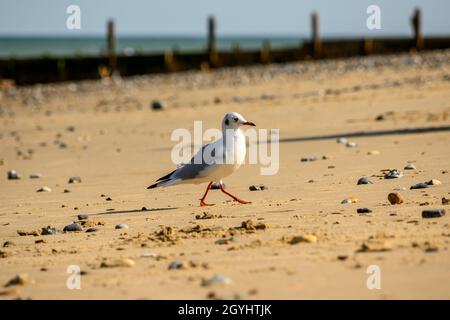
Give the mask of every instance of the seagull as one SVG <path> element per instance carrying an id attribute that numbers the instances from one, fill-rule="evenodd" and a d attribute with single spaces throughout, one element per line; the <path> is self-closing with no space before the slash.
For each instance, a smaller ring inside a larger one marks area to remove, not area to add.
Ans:
<path id="1" fill-rule="evenodd" d="M 205 199 L 214 181 L 219 181 L 221 191 L 241 204 L 251 203 L 238 198 L 225 190 L 222 179 L 232 174 L 244 163 L 246 154 L 246 142 L 245 137 L 241 129 L 242 126 L 255 126 L 255 124 L 246 120 L 242 115 L 236 112 L 230 112 L 225 115 L 222 122 L 222 138 L 203 146 L 189 162 L 180 166 L 175 170 L 159 179 L 153 184 L 146 189 L 151 189 L 159 187 L 166 187 L 178 184 L 186 184 L 184 183 L 198 184 L 208 182 L 208 185 L 204 194 L 200 201 L 200 206 L 209 206 L 214 205 L 205 203 Z"/>

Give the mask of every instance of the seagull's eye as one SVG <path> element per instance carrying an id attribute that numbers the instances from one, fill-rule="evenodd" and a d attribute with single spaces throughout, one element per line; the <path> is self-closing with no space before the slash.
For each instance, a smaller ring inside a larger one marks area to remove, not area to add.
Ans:
<path id="1" fill-rule="evenodd" d="M 227 118 L 225 121 L 225 125 L 229 125 L 229 120 Z"/>
<path id="2" fill-rule="evenodd" d="M 238 121 L 238 118 L 236 118 L 232 119 L 236 122 Z"/>

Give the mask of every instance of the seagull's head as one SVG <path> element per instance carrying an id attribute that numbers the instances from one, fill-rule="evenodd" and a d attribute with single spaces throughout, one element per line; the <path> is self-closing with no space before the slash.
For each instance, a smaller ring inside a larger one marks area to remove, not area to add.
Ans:
<path id="1" fill-rule="evenodd" d="M 246 125 L 250 126 L 254 126 L 256 125 L 252 122 L 247 121 L 242 115 L 236 112 L 231 112 L 226 114 L 222 122 L 222 129 L 226 130 L 227 129 L 237 129 L 241 126 Z"/>

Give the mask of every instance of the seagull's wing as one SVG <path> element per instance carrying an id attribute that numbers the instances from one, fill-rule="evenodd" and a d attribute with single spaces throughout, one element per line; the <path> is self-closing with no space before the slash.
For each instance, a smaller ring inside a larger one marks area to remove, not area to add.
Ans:
<path id="1" fill-rule="evenodd" d="M 203 160 L 203 155 L 207 147 L 211 146 L 212 149 L 211 156 L 214 157 L 216 156 L 215 152 L 222 152 L 220 148 L 218 151 L 218 147 L 222 146 L 222 139 L 219 139 L 211 144 L 207 144 L 202 147 L 192 159 L 188 163 L 181 166 L 172 172 L 158 179 L 156 183 L 151 185 L 146 189 L 150 189 L 162 186 L 163 187 L 172 185 L 183 181 L 197 179 L 202 177 L 208 169 L 209 169 L 217 164 L 213 163 L 208 163 Z M 202 159 L 201 163 L 196 163 L 197 156 Z"/>

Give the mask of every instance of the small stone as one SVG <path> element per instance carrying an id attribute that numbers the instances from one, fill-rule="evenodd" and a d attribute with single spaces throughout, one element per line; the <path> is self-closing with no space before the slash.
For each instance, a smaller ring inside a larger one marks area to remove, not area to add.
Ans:
<path id="1" fill-rule="evenodd" d="M 233 242 L 235 242 L 235 241 L 234 237 L 229 237 L 231 238 L 225 238 L 219 239 L 215 241 L 215 244 L 220 245 L 225 245 L 229 244 Z"/>
<path id="2" fill-rule="evenodd" d="M 368 184 L 372 184 L 372 183 L 368 178 L 364 177 L 360 178 L 357 182 L 357 185 Z"/>
<path id="3" fill-rule="evenodd" d="M 376 150 L 371 150 L 373 151 L 370 151 L 366 154 L 371 155 L 380 155 L 380 151 Z"/>
<path id="4" fill-rule="evenodd" d="M 251 185 L 249 188 L 250 191 L 266 190 L 270 189 L 267 186 L 263 185 Z"/>
<path id="5" fill-rule="evenodd" d="M 41 234 L 44 235 L 54 235 L 61 234 L 62 232 L 62 231 L 56 228 L 55 228 L 48 226 L 43 228 L 42 227 Z"/>
<path id="6" fill-rule="evenodd" d="M 63 193 L 70 193 L 70 190 L 66 189 L 64 189 Z"/>
<path id="7" fill-rule="evenodd" d="M 159 256 L 159 254 L 150 252 L 145 252 L 147 253 L 143 253 L 142 256 L 142 257 L 149 258 L 158 258 Z"/>
<path id="8" fill-rule="evenodd" d="M 115 227 L 115 229 L 127 229 L 129 228 L 128 225 L 124 224 L 117 224 Z"/>
<path id="9" fill-rule="evenodd" d="M 358 198 L 354 197 L 351 197 L 347 198 L 341 201 L 341 204 L 350 204 L 358 202 Z"/>
<path id="10" fill-rule="evenodd" d="M 428 188 L 429 186 L 428 184 L 424 183 L 418 183 L 410 187 L 410 189 L 421 189 Z"/>
<path id="11" fill-rule="evenodd" d="M 81 177 L 77 176 L 73 176 L 69 178 L 68 182 L 69 184 L 80 183 L 82 182 Z"/>
<path id="12" fill-rule="evenodd" d="M 21 236 L 28 236 L 32 235 L 33 236 L 37 236 L 41 235 L 41 230 L 29 230 L 31 231 L 23 230 L 17 230 L 17 233 Z"/>
<path id="13" fill-rule="evenodd" d="M 78 220 L 85 220 L 89 219 L 89 215 L 87 214 L 80 214 L 77 216 Z"/>
<path id="14" fill-rule="evenodd" d="M 8 170 L 7 176 L 8 180 L 17 180 L 21 179 L 21 176 L 14 170 L 10 170 L 9 172 Z"/>
<path id="15" fill-rule="evenodd" d="M 446 210 L 444 209 L 433 209 L 431 210 L 423 210 L 422 213 L 422 218 L 437 218 L 442 217 L 446 214 Z"/>
<path id="16" fill-rule="evenodd" d="M 33 173 L 28 177 L 31 179 L 38 179 L 42 177 L 43 176 L 39 173 Z"/>
<path id="17" fill-rule="evenodd" d="M 52 191 L 51 188 L 47 187 L 48 186 L 44 186 L 36 190 L 36 192 L 50 192 Z"/>
<path id="18" fill-rule="evenodd" d="M 219 285 L 224 285 L 229 284 L 231 283 L 231 279 L 219 274 L 216 274 L 211 277 L 211 278 L 202 280 L 202 286 L 206 286 Z"/>
<path id="19" fill-rule="evenodd" d="M 97 232 L 98 230 L 98 229 L 94 227 L 92 227 L 88 228 L 85 232 L 88 233 Z"/>
<path id="20" fill-rule="evenodd" d="M 6 241 L 3 243 L 3 247 L 8 247 L 15 246 L 15 243 L 11 241 Z"/>
<path id="21" fill-rule="evenodd" d="M 357 213 L 363 214 L 367 213 L 371 213 L 373 211 L 368 208 L 358 208 L 357 211 Z"/>
<path id="22" fill-rule="evenodd" d="M 414 164 L 409 164 L 411 163 L 407 164 L 404 168 L 404 170 L 416 170 L 416 168 Z"/>
<path id="23" fill-rule="evenodd" d="M 301 236 L 295 236 L 288 241 L 289 244 L 293 245 L 304 242 L 309 243 L 316 243 L 317 241 L 317 237 L 313 235 L 303 235 Z"/>
<path id="24" fill-rule="evenodd" d="M 155 100 L 151 102 L 151 108 L 154 110 L 163 110 L 165 108 L 165 104 L 161 101 Z"/>
<path id="25" fill-rule="evenodd" d="M 104 200 L 108 201 L 112 201 L 112 198 L 109 197 Z"/>
<path id="26" fill-rule="evenodd" d="M 384 176 L 385 179 L 391 179 L 400 178 L 404 175 L 403 174 L 402 172 L 397 170 L 398 169 L 392 169 L 394 170 L 389 170 Z"/>
<path id="27" fill-rule="evenodd" d="M 133 267 L 135 266 L 135 262 L 133 260 L 126 258 L 125 259 L 121 259 L 110 261 L 103 261 L 100 266 L 102 268 L 106 268 L 125 267 Z"/>
<path id="28" fill-rule="evenodd" d="M 339 255 L 338 254 L 337 259 L 343 261 L 348 259 L 348 255 Z"/>
<path id="29" fill-rule="evenodd" d="M 141 211 L 148 211 L 148 210 L 145 206 L 141 208 Z"/>
<path id="30" fill-rule="evenodd" d="M 399 204 L 403 203 L 404 201 L 402 197 L 399 193 L 395 192 L 393 193 L 389 193 L 388 196 L 388 200 L 392 205 Z"/>
<path id="31" fill-rule="evenodd" d="M 34 282 L 29 278 L 28 274 L 18 274 L 13 278 L 9 280 L 5 287 L 8 287 L 18 285 L 22 286 L 25 285 L 32 283 Z"/>
<path id="32" fill-rule="evenodd" d="M 357 252 L 381 252 L 393 250 L 390 244 L 386 241 L 380 240 L 370 240 L 370 241 L 363 243 L 359 249 L 358 248 Z"/>
<path id="33" fill-rule="evenodd" d="M 83 231 L 83 229 L 81 225 L 77 223 L 73 223 L 64 227 L 63 231 L 66 232 L 74 232 Z"/>
<path id="34" fill-rule="evenodd" d="M 358 146 L 357 143 L 353 142 L 350 142 L 350 141 L 346 143 L 346 147 L 350 148 L 354 148 Z"/>
<path id="35" fill-rule="evenodd" d="M 186 263 L 177 261 L 173 261 L 169 264 L 168 269 L 169 270 L 175 270 L 182 269 L 186 269 L 187 267 Z"/>
<path id="36" fill-rule="evenodd" d="M 449 205 L 450 203 L 450 199 L 448 199 L 444 197 L 442 197 L 441 201 L 443 205 Z"/>
<path id="37" fill-rule="evenodd" d="M 442 183 L 442 182 L 436 179 L 432 179 L 430 180 L 425 182 L 425 184 L 430 185 L 441 185 Z"/>
<path id="38" fill-rule="evenodd" d="M 305 157 L 301 158 L 301 162 L 312 162 L 317 160 L 318 159 L 314 156 L 307 156 L 309 157 Z"/>
<path id="39" fill-rule="evenodd" d="M 341 144 L 345 144 L 349 141 L 347 139 L 343 137 L 340 137 L 336 139 L 336 142 Z"/>
<path id="40" fill-rule="evenodd" d="M 220 183 L 216 183 L 218 182 L 214 183 L 213 183 L 210 188 L 212 190 L 216 190 L 220 189 Z"/>

